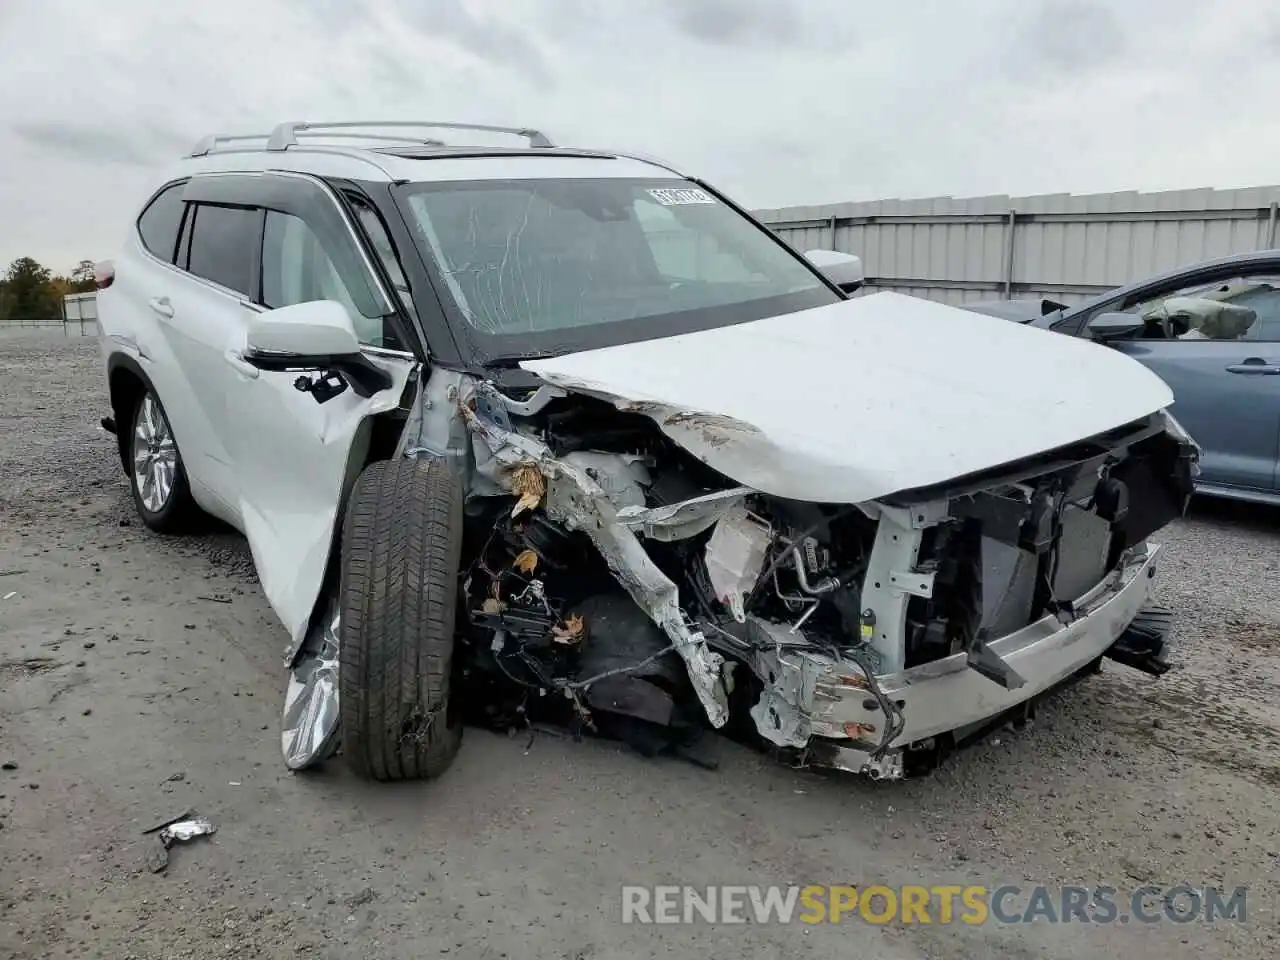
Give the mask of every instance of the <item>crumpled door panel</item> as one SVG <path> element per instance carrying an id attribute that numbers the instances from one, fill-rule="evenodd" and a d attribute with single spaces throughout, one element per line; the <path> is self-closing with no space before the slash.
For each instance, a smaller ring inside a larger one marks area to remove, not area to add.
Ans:
<path id="1" fill-rule="evenodd" d="M 379 356 L 374 360 L 392 375 L 393 386 L 364 399 L 349 388 L 322 403 L 294 386 L 301 373 L 262 371 L 256 378 L 241 374 L 226 397 L 231 428 L 228 443 L 236 472 L 236 484 L 243 526 L 265 596 L 291 635 L 285 658 L 290 661 L 304 637 L 320 591 L 345 492 L 364 463 L 368 440 L 368 417 L 396 408 L 416 361 Z"/>

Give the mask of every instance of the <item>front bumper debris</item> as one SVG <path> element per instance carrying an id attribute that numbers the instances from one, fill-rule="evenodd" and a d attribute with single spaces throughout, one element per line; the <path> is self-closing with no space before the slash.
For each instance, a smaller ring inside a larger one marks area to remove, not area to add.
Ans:
<path id="1" fill-rule="evenodd" d="M 1161 676 L 1171 668 L 1171 649 L 1170 636 L 1174 614 L 1167 608 L 1149 605 L 1144 607 L 1108 651 L 1107 657 L 1153 676 Z"/>
<path id="2" fill-rule="evenodd" d="M 965 653 L 875 678 L 881 692 L 899 707 L 903 727 L 889 743 L 881 745 L 880 726 L 886 719 L 863 673 L 856 666 L 811 653 L 780 655 L 778 675 L 796 680 L 770 685 L 771 703 L 757 720 L 772 712 L 778 726 L 791 726 L 791 735 L 809 738 L 800 755 L 803 763 L 865 774 L 877 779 L 895 779 L 904 776 L 903 749 L 940 735 L 976 727 L 1047 691 L 1109 653 L 1148 602 L 1160 546 L 1143 544 L 1132 549 L 1120 567 L 1075 603 L 1075 619 L 1066 625 L 1052 615 L 990 642 L 989 647 L 1022 676 L 1024 684 L 1009 690 L 970 668 Z"/>

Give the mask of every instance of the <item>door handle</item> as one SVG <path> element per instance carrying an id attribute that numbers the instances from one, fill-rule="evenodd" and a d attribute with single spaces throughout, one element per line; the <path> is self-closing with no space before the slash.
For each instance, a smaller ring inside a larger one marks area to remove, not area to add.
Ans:
<path id="1" fill-rule="evenodd" d="M 168 318 L 173 318 L 174 312 L 168 297 L 156 297 L 150 299 L 149 304 L 152 311 L 161 316 Z"/>
<path id="2" fill-rule="evenodd" d="M 1249 375 L 1280 375 L 1280 365 L 1274 364 L 1262 358 L 1250 357 L 1238 364 L 1229 365 L 1225 368 L 1227 372 L 1234 374 Z"/>
<path id="3" fill-rule="evenodd" d="M 234 369 L 242 375 L 252 379 L 258 378 L 260 374 L 260 370 L 248 362 L 239 354 L 232 350 L 228 350 L 224 352 L 224 360 Z"/>

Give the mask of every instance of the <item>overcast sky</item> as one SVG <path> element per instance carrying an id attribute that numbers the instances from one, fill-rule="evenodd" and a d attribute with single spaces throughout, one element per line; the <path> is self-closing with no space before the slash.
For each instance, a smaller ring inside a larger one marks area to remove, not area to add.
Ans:
<path id="1" fill-rule="evenodd" d="M 263 131 L 283 119 L 428 118 L 539 126 L 560 143 L 625 148 L 656 154 L 695 170 L 750 207 L 896 197 L 1264 185 L 1280 181 L 1280 11 L 1264 0 L 896 0 L 111 0 L 0 0 L 0 264 L 29 254 L 61 272 L 80 259 L 111 257 L 157 172 L 206 133 Z"/>

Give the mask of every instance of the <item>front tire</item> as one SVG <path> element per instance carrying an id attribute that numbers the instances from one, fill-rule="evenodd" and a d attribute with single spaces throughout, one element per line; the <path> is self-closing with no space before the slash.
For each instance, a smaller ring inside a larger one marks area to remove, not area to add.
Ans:
<path id="1" fill-rule="evenodd" d="M 184 465 L 171 427 L 158 397 L 152 388 L 148 388 L 140 397 L 130 420 L 130 482 L 136 509 L 144 524 L 154 532 L 173 533 L 187 529 L 201 511 L 192 497 Z"/>
<path id="2" fill-rule="evenodd" d="M 463 490 L 460 476 L 443 461 L 402 459 L 370 464 L 356 481 L 349 500 L 342 535 L 340 586 L 340 694 L 343 753 L 357 774 L 377 780 L 392 781 L 435 778 L 448 768 L 461 745 L 462 723 L 450 700 L 459 569 L 463 528 Z"/>

